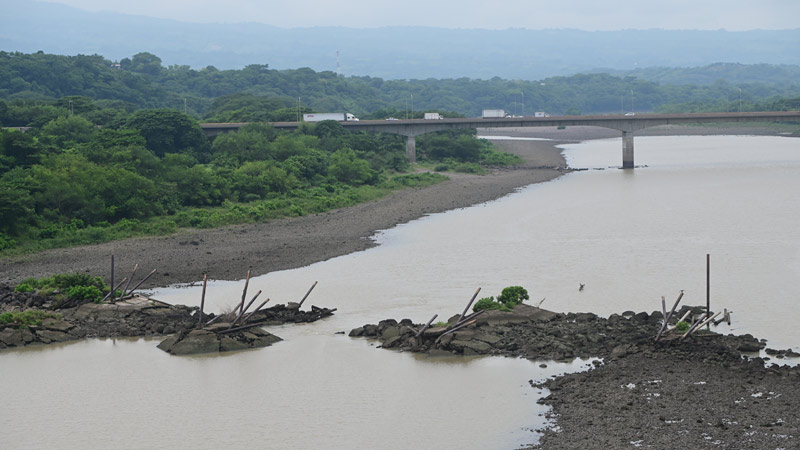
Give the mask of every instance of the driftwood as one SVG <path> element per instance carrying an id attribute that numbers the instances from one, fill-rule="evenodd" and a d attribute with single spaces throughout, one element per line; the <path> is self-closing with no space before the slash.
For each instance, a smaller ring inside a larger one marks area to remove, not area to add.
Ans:
<path id="1" fill-rule="evenodd" d="M 672 308 L 668 314 L 665 314 L 662 326 L 657 335 L 655 341 L 659 340 L 666 329 L 670 320 L 682 298 L 685 292 L 681 291 L 678 297 L 672 307 Z M 665 300 L 662 295 L 662 311 L 666 311 L 665 304 Z"/>
<path id="2" fill-rule="evenodd" d="M 242 320 L 242 324 L 246 324 L 254 314 L 258 312 L 266 303 L 270 301 L 270 299 L 268 298 L 260 304 L 255 310 L 251 312 Z"/>
<path id="3" fill-rule="evenodd" d="M 207 285 L 207 274 L 204 273 L 203 281 L 203 285 L 201 297 L 201 301 L 199 313 L 198 325 L 199 329 L 203 327 L 203 315 L 205 298 Z"/>
<path id="4" fill-rule="evenodd" d="M 237 309 L 239 309 L 240 313 L 241 314 L 244 307 L 244 304 L 248 287 L 250 278 L 251 272 L 252 271 L 248 270 L 244 287 L 240 303 Z"/>
<path id="5" fill-rule="evenodd" d="M 107 300 L 105 299 L 109 297 L 109 295 L 113 296 L 114 294 L 115 289 L 114 288 L 114 274 L 115 268 L 114 259 L 114 255 L 111 255 L 111 265 L 110 282 L 111 290 L 101 301 L 101 302 Z M 113 297 L 112 298 L 112 304 L 113 302 Z"/>
<path id="6" fill-rule="evenodd" d="M 712 321 L 712 320 L 722 313 L 718 312 L 710 317 L 704 320 L 699 320 L 697 324 L 691 328 L 685 335 L 681 337 L 681 341 L 682 340 L 689 336 L 696 331 Z M 705 312 L 701 317 L 706 316 Z"/>
<path id="7" fill-rule="evenodd" d="M 436 340 L 437 343 L 446 335 L 454 332 L 462 328 L 472 324 L 476 322 L 477 320 L 478 319 L 473 319 L 456 326 L 449 330 L 441 334 Z"/>
<path id="8" fill-rule="evenodd" d="M 214 317 L 207 322 L 206 321 L 205 326 L 208 326 L 212 324 L 222 317 L 223 317 L 223 314 L 221 314 Z"/>
<path id="9" fill-rule="evenodd" d="M 475 293 L 470 300 L 463 312 L 459 320 L 459 321 L 463 320 L 466 315 L 467 312 L 477 296 L 481 289 L 480 286 L 476 291 Z"/>
<path id="10" fill-rule="evenodd" d="M 696 328 L 698 328 L 707 316 L 707 314 L 706 313 L 702 313 L 694 322 L 686 332 L 681 336 L 680 340 L 682 340 L 689 336 L 690 334 L 694 332 Z"/>
<path id="11" fill-rule="evenodd" d="M 250 301 L 244 309 L 243 307 L 238 315 L 231 324 L 231 328 L 241 319 L 244 314 L 250 307 L 256 299 L 262 292 L 260 289 Z"/>
<path id="12" fill-rule="evenodd" d="M 472 313 L 456 322 L 453 326 L 456 327 L 460 325 L 465 322 L 475 318 L 480 315 L 486 312 L 488 310 L 481 310 L 476 312 Z"/>
<path id="13" fill-rule="evenodd" d="M 122 293 L 121 297 L 125 297 L 128 288 L 137 270 L 138 270 L 139 265 L 137 262 L 134 267 L 131 275 L 122 291 Z"/>
<path id="14" fill-rule="evenodd" d="M 128 295 L 132 295 L 135 290 L 155 273 L 156 273 L 157 269 L 153 269 L 153 270 L 131 289 L 128 293 Z"/>
<path id="15" fill-rule="evenodd" d="M 299 309 L 310 294 L 317 284 L 317 281 L 315 281 L 311 287 L 309 289 L 305 295 L 301 300 L 298 305 L 298 309 Z"/>
<path id="16" fill-rule="evenodd" d="M 263 322 L 256 322 L 251 324 L 243 325 L 234 328 L 230 328 L 223 330 L 215 331 L 215 333 L 220 334 L 224 334 L 255 327 L 263 325 L 267 323 L 266 321 L 261 321 Z"/>
<path id="17" fill-rule="evenodd" d="M 431 323 L 438 317 L 438 314 L 436 314 L 427 322 L 428 323 L 415 333 L 415 337 L 419 337 L 426 329 L 430 327 Z"/>
<path id="18" fill-rule="evenodd" d="M 102 302 L 109 298 L 109 297 L 113 295 L 113 294 L 127 279 L 127 277 L 124 277 L 116 287 L 112 287 L 112 288 L 110 291 L 101 301 Z"/>

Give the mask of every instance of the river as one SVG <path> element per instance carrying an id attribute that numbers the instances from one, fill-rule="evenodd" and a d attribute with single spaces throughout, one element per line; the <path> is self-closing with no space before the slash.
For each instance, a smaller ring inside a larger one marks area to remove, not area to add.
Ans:
<path id="1" fill-rule="evenodd" d="M 523 285 L 534 302 L 554 311 L 589 311 L 601 314 L 660 310 L 662 295 L 670 305 L 683 289 L 685 304 L 706 304 L 706 254 L 711 254 L 711 308 L 733 310 L 731 331 L 766 338 L 772 348 L 798 347 L 800 338 L 794 301 L 800 297 L 800 228 L 796 226 L 800 203 L 800 140 L 790 138 L 727 136 L 692 137 L 636 137 L 636 164 L 643 166 L 632 171 L 607 168 L 621 163 L 621 146 L 619 138 L 566 146 L 569 166 L 599 169 L 571 173 L 551 182 L 530 186 L 496 201 L 427 217 L 377 234 L 381 246 L 298 269 L 278 272 L 251 279 L 250 293 L 260 289 L 275 302 L 298 301 L 314 281 L 320 282 L 306 303 L 339 309 L 334 317 L 309 325 L 275 327 L 268 330 L 286 339 L 270 348 L 224 355 L 176 358 L 154 348 L 159 340 L 93 340 L 0 353 L 5 406 L 0 413 L 3 441 L 22 449 L 161 448 L 240 446 L 274 449 L 417 448 L 512 449 L 537 439 L 533 429 L 544 425 L 544 408 L 535 403 L 540 394 L 527 383 L 565 370 L 584 370 L 591 362 L 578 360 L 570 364 L 540 363 L 504 358 L 432 358 L 377 349 L 374 342 L 346 337 L 349 329 L 386 318 L 408 318 L 423 324 L 436 313 L 441 321 L 461 311 L 478 286 L 482 296 L 497 295 L 505 285 Z M 209 283 L 206 307 L 217 311 L 238 302 L 244 282 L 216 282 Z M 199 304 L 199 286 L 159 288 L 153 295 L 169 303 Z"/>

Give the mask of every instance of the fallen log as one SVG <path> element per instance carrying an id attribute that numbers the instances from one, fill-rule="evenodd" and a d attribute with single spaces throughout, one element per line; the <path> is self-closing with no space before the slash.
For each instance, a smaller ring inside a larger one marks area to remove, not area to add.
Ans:
<path id="1" fill-rule="evenodd" d="M 427 323 L 426 325 L 422 327 L 419 331 L 416 332 L 415 337 L 419 337 L 426 329 L 430 327 L 431 323 L 438 317 L 438 314 L 435 314 Z"/>

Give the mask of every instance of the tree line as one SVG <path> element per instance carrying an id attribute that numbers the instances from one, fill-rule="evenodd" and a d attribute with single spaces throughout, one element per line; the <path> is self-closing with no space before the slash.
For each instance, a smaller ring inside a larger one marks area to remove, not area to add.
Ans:
<path id="1" fill-rule="evenodd" d="M 174 109 L 141 109 L 130 113 L 87 98 L 70 96 L 49 104 L 10 105 L 0 113 L 34 127 L 24 131 L 0 129 L 0 251 L 23 251 L 101 241 L 134 235 L 168 233 L 179 227 L 212 227 L 314 213 L 373 199 L 393 189 L 430 184 L 446 179 L 440 174 L 410 174 L 403 137 L 390 134 L 351 133 L 333 121 L 306 124 L 294 132 L 280 131 L 267 124 L 256 123 L 209 141 L 195 118 Z M 475 139 L 473 129 L 421 137 L 418 141 L 418 156 L 441 170 L 481 171 L 481 164 L 500 165 L 517 163 L 517 158 L 492 151 L 489 142 Z"/>
<path id="2" fill-rule="evenodd" d="M 0 99 L 11 105 L 53 101 L 69 96 L 88 97 L 110 108 L 129 112 L 144 108 L 175 108 L 204 121 L 226 121 L 295 120 L 302 111 L 330 112 L 346 111 L 368 118 L 380 118 L 379 111 L 393 111 L 402 118 L 421 111 L 451 111 L 464 116 L 478 117 L 482 109 L 503 109 L 516 115 L 531 115 L 535 110 L 555 114 L 597 114 L 636 111 L 670 112 L 675 111 L 754 111 L 778 107 L 783 99 L 800 98 L 800 82 L 776 83 L 727 83 L 677 84 L 674 79 L 664 84 L 627 74 L 618 76 L 602 73 L 593 73 L 554 77 L 536 81 L 493 79 L 468 79 L 386 80 L 367 76 L 343 77 L 329 71 L 316 72 L 308 68 L 275 71 L 265 64 L 253 64 L 237 70 L 219 70 L 211 66 L 196 70 L 186 66 L 164 66 L 158 56 L 144 51 L 115 63 L 98 55 L 65 56 L 40 53 L 0 52 Z M 3 126 L 25 126 L 24 117 L 11 124 L 8 117 L 0 117 Z"/>

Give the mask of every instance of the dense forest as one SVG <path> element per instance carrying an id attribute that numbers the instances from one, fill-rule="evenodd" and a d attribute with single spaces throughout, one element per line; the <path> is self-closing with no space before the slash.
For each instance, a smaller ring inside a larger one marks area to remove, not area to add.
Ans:
<path id="1" fill-rule="evenodd" d="M 198 70 L 183 66 L 164 67 L 159 56 L 143 52 L 115 63 L 97 55 L 60 56 L 41 53 L 31 54 L 0 52 L 0 95 L 10 106 L 57 100 L 67 96 L 84 96 L 103 103 L 105 107 L 129 112 L 143 108 L 171 108 L 185 111 L 202 121 L 296 120 L 298 110 L 323 112 L 348 111 L 365 118 L 380 118 L 384 114 L 401 117 L 425 110 L 455 113 L 469 117 L 479 116 L 482 109 L 504 109 L 513 114 L 528 115 L 535 111 L 545 111 L 552 114 L 597 114 L 630 111 L 678 112 L 798 109 L 784 103 L 788 99 L 800 97 L 800 81 L 762 84 L 747 83 L 733 84 L 721 81 L 709 84 L 685 85 L 655 82 L 631 76 L 614 76 L 602 73 L 547 78 L 539 81 L 506 80 L 498 78 L 486 80 L 468 79 L 385 80 L 371 77 L 343 77 L 331 72 L 316 72 L 310 69 L 274 70 L 265 65 L 251 65 L 239 70 L 218 70 L 211 66 Z M 0 115 L 3 126 L 24 126 L 30 124 L 18 115 Z M 653 78 L 659 73 L 666 77 L 669 70 L 648 71 Z M 771 67 L 762 65 L 749 69 L 768 72 Z M 102 118 L 93 118 L 96 123 L 103 124 Z"/>
<path id="2" fill-rule="evenodd" d="M 168 233 L 180 227 L 212 227 L 314 213 L 379 197 L 393 189 L 439 182 L 443 175 L 410 173 L 402 137 L 389 134 L 348 133 L 337 121 L 303 125 L 294 132 L 281 132 L 262 122 L 296 120 L 302 112 L 349 111 L 366 118 L 420 117 L 424 111 L 439 111 L 448 116 L 479 116 L 481 108 L 501 108 L 520 116 L 540 109 L 554 114 L 617 113 L 624 111 L 736 111 L 800 109 L 800 88 L 796 85 L 662 85 L 640 79 L 599 74 L 549 78 L 538 82 L 469 79 L 390 81 L 367 77 L 344 77 L 305 68 L 279 71 L 255 64 L 240 70 L 192 69 L 185 67 L 164 67 L 156 55 L 141 52 L 116 64 L 97 55 L 65 56 L 0 52 L 0 125 L 7 128 L 0 130 L 0 252 L 13 253 L 148 234 Z M 475 130 L 426 134 L 417 139 L 419 161 L 433 169 L 481 172 L 485 166 L 516 164 L 518 158 L 493 151 L 490 143 L 475 138 Z M 207 139 L 202 132 L 199 121 L 255 122 L 238 132 Z"/>
<path id="3" fill-rule="evenodd" d="M 394 189 L 431 184 L 445 179 L 441 174 L 410 174 L 403 137 L 389 134 L 348 133 L 338 122 L 328 121 L 303 126 L 295 132 L 279 131 L 267 124 L 255 124 L 210 140 L 203 134 L 197 118 L 175 108 L 153 108 L 171 96 L 167 87 L 176 85 L 174 80 L 161 85 L 152 81 L 147 71 L 162 72 L 159 65 L 144 66 L 141 55 L 130 62 L 135 70 L 109 68 L 100 57 L 14 56 L 14 63 L 0 66 L 4 77 L 13 69 L 12 84 L 24 83 L 29 93 L 38 91 L 37 99 L 0 100 L 0 123 L 6 127 L 0 131 L 0 253 L 19 252 L 114 239 L 133 235 L 169 233 L 180 227 L 211 227 L 309 214 L 377 198 Z M 419 137 L 418 146 L 419 160 L 439 170 L 483 172 L 483 166 L 514 164 L 519 158 L 494 152 L 488 142 L 474 138 L 475 129 Z M 210 101 L 208 114 L 256 121 L 295 117 L 298 108 L 288 108 L 279 97 L 232 94 Z M 68 92 L 83 93 L 48 99 L 42 92 L 55 96 Z M 30 61 L 51 63 L 43 66 Z"/>

